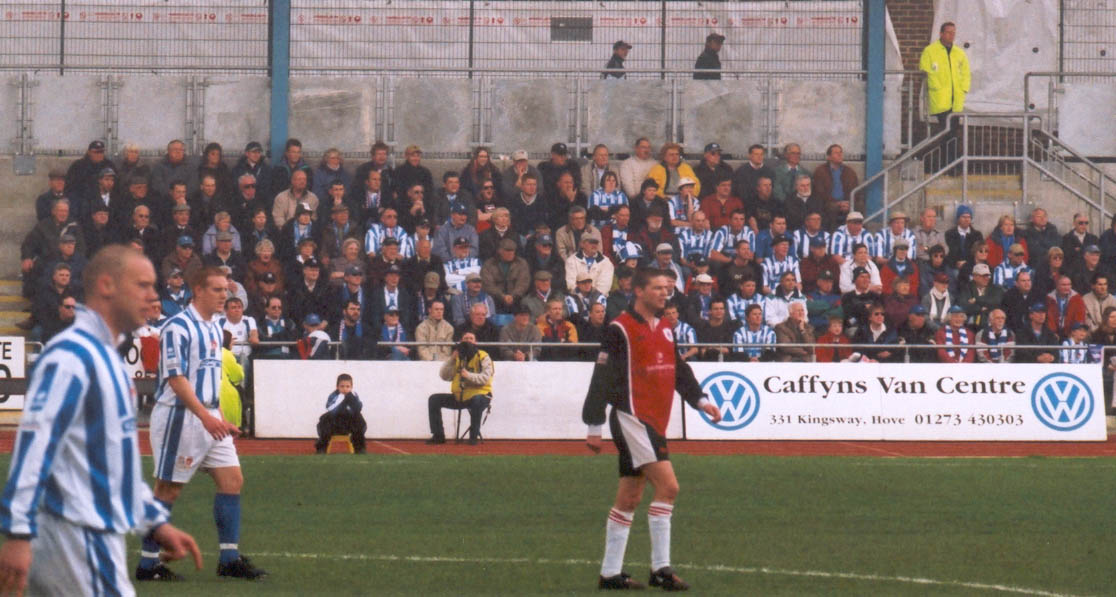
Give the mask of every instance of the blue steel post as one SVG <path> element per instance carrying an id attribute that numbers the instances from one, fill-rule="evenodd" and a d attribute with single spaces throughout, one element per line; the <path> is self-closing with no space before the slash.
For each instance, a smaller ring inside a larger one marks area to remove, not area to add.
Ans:
<path id="1" fill-rule="evenodd" d="M 866 4 L 867 21 L 866 26 L 867 66 L 867 86 L 865 120 L 866 149 L 865 176 L 870 177 L 882 169 L 883 151 L 884 85 L 885 63 L 885 0 L 868 0 Z M 867 212 L 872 214 L 883 207 L 883 183 L 882 178 L 867 189 Z"/>
<path id="2" fill-rule="evenodd" d="M 281 157 L 288 134 L 289 100 L 291 4 L 290 0 L 270 0 L 270 59 L 269 69 L 271 80 L 270 111 L 270 122 L 269 126 L 271 158 L 273 162 Z"/>

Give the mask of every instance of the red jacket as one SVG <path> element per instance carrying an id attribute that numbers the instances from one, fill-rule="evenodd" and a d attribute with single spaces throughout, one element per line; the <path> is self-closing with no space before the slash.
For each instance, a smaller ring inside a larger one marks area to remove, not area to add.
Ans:
<path id="1" fill-rule="evenodd" d="M 738 198 L 734 196 L 730 196 L 727 201 L 723 204 L 717 199 L 715 193 L 707 196 L 700 201 L 700 210 L 704 212 L 710 221 L 711 229 L 715 231 L 720 228 L 730 223 L 732 212 L 738 209 L 744 209 L 742 201 Z"/>
<path id="2" fill-rule="evenodd" d="M 819 346 L 815 348 L 816 362 L 825 363 L 839 362 L 851 355 L 852 350 L 848 348 L 826 347 Z M 850 344 L 850 340 L 843 334 L 834 335 L 828 332 L 817 339 L 817 344 L 822 345 L 845 345 Z"/>
<path id="3" fill-rule="evenodd" d="M 879 267 L 882 290 L 884 296 L 890 295 L 893 291 L 893 284 L 898 275 L 888 264 Z M 908 274 L 906 277 L 910 285 L 910 295 L 918 296 L 919 283 L 920 277 L 918 266 L 913 260 L 908 260 L 911 266 Z"/>
<path id="4" fill-rule="evenodd" d="M 946 342 L 946 331 L 950 326 L 944 325 L 935 333 L 935 343 L 949 348 L 938 348 L 938 361 L 944 363 L 973 363 L 975 358 L 975 351 L 972 347 L 975 341 L 976 333 L 963 326 L 954 333 L 952 342 Z M 964 343 L 960 337 L 960 330 L 964 330 L 967 337 Z M 961 348 L 963 346 L 968 348 Z"/>
<path id="5" fill-rule="evenodd" d="M 1061 338 L 1067 338 L 1074 323 L 1086 323 L 1086 311 L 1082 296 L 1076 292 L 1072 290 L 1066 310 L 1066 316 L 1059 326 L 1060 312 L 1054 291 L 1048 294 L 1046 299 L 1047 311 L 1047 327 Z"/>
<path id="6" fill-rule="evenodd" d="M 989 252 L 988 255 L 988 261 L 989 267 L 993 269 L 1005 260 L 1008 247 L 1004 247 L 999 241 L 999 234 L 993 235 L 990 234 L 986 241 Z M 1029 263 L 1029 248 L 1026 239 L 1017 232 L 1014 237 L 1014 242 L 1022 246 L 1024 253 L 1024 263 Z"/>

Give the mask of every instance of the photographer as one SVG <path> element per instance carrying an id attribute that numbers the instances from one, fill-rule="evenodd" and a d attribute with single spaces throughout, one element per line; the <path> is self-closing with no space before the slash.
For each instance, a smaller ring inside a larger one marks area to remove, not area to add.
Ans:
<path id="1" fill-rule="evenodd" d="M 431 444 L 444 444 L 446 440 L 443 426 L 441 409 L 446 408 L 457 410 L 468 409 L 470 414 L 469 445 L 478 444 L 482 416 L 492 399 L 492 382 L 494 371 L 493 362 L 487 353 L 476 346 L 476 336 L 472 333 L 466 331 L 450 356 L 443 364 L 440 371 L 440 378 L 451 382 L 451 393 L 440 393 L 431 395 L 428 400 L 429 418 L 432 436 L 426 443 Z"/>

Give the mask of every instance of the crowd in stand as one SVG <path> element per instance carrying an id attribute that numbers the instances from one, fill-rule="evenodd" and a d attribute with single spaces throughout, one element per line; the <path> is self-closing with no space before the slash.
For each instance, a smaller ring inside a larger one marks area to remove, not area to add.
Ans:
<path id="1" fill-rule="evenodd" d="M 630 156 L 621 160 L 599 144 L 582 164 L 557 142 L 548 159 L 532 165 L 525 151 L 516 151 L 507 169 L 497 168 L 487 148 L 476 148 L 467 164 L 435 181 L 418 146 L 406 147 L 402 164 L 391 165 L 388 145 L 373 144 L 369 161 L 347 171 L 340 152 L 331 148 L 314 167 L 304 159 L 300 142 L 291 138 L 277 161 L 269 165 L 258 142 L 249 143 L 231 168 L 220 144 L 210 143 L 199 158 L 187 157 L 182 141 L 171 141 L 164 157 L 147 164 L 131 145 L 114 164 L 98 140 L 65 171 L 50 171 L 48 189 L 33 202 L 39 222 L 26 238 L 21 253 L 26 295 L 33 298 L 35 335 L 47 340 L 71 320 L 86 258 L 107 242 L 133 243 L 157 264 L 162 301 L 152 324 L 188 306 L 191 293 L 183 281 L 202 264 L 228 268 L 230 303 L 222 323 L 241 345 L 239 357 L 280 358 L 331 356 L 330 342 L 344 359 L 445 359 L 450 346 L 393 344 L 397 342 L 450 342 L 471 331 L 479 341 L 516 343 L 491 352 L 507 360 L 593 359 L 595 350 L 562 344 L 597 341 L 607 323 L 628 307 L 635 267 L 658 267 L 675 279 L 667 313 L 681 342 L 727 344 L 722 348 L 680 348 L 686 359 L 763 361 L 1064 362 L 1098 362 L 1116 338 L 1116 299 L 1109 294 L 1110 267 L 1116 263 L 1116 225 L 1097 238 L 1084 214 L 1073 217 L 1073 229 L 1062 235 L 1039 207 L 1024 227 L 1005 214 L 994 223 L 975 223 L 971 207 L 960 205 L 954 222 L 942 227 L 933 208 L 912 219 L 894 210 L 879 233 L 864 229 L 863 207 L 850 199 L 858 180 L 837 144 L 826 149 L 826 161 L 811 170 L 800 164 L 801 147 L 789 144 L 774 161 L 756 144 L 736 170 L 723 161 L 719 145 L 707 144 L 698 162 L 686 163 L 679 144 L 665 143 L 655 155 L 648 139 L 638 139 Z M 1026 350 L 1026 345 L 1062 345 L 1060 349 Z M 259 345 L 259 341 L 287 341 L 298 345 Z"/>

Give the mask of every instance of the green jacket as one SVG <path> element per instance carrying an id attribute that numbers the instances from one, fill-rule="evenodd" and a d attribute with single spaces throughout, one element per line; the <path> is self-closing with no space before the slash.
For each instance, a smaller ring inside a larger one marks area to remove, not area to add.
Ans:
<path id="1" fill-rule="evenodd" d="M 968 58 L 962 48 L 955 43 L 948 53 L 941 41 L 935 41 L 926 47 L 921 54 L 919 69 L 927 73 L 929 112 L 932 115 L 948 111 L 959 112 L 963 111 L 965 95 L 969 92 L 971 78 Z"/>

